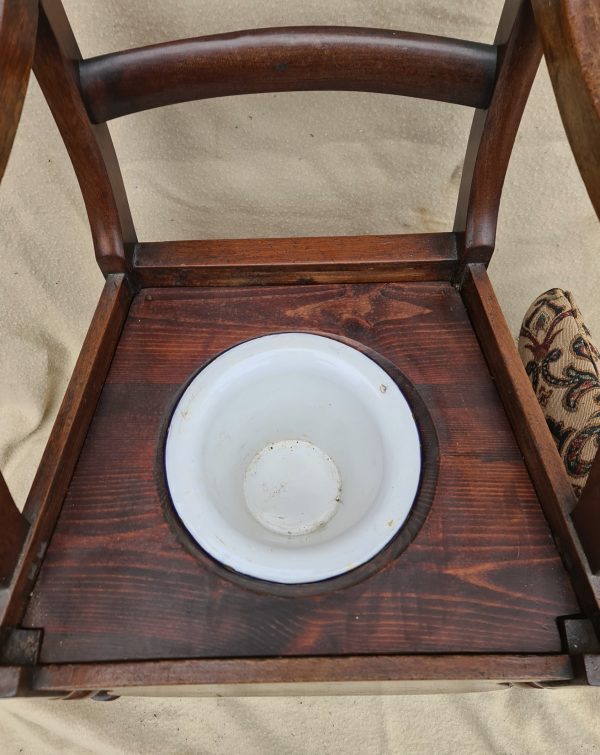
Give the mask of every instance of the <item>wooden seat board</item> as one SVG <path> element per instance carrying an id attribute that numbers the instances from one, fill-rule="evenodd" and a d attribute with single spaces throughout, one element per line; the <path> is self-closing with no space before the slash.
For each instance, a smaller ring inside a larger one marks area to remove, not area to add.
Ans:
<path id="1" fill-rule="evenodd" d="M 43 663 L 175 658 L 417 653 L 553 653 L 562 650 L 555 619 L 579 609 L 459 293 L 447 282 L 426 283 L 292 286 L 249 288 L 164 288 L 143 290 L 135 297 L 24 620 L 24 626 L 45 628 L 40 658 Z M 359 584 L 319 595 L 283 597 L 238 586 L 209 567 L 184 543 L 165 516 L 159 448 L 170 410 L 183 382 L 206 361 L 237 342 L 266 333 L 289 330 L 313 331 L 356 339 L 395 364 L 416 386 L 434 419 L 442 459 L 432 508 L 416 539 L 398 558 Z"/>

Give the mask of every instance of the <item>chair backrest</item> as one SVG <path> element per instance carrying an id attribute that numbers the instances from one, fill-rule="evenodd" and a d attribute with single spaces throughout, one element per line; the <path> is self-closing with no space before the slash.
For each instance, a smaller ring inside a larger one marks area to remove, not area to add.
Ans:
<path id="1" fill-rule="evenodd" d="M 352 90 L 406 95 L 472 106 L 476 111 L 461 183 L 454 229 L 448 236 L 447 254 L 458 275 L 468 262 L 488 263 L 493 251 L 501 191 L 516 132 L 542 52 L 529 1 L 507 0 L 493 45 L 412 33 L 343 27 L 305 27 L 262 29 L 173 42 L 82 59 L 60 0 L 41 0 L 33 69 L 51 109 L 74 166 L 88 214 L 98 263 L 104 273 L 127 272 L 135 276 L 134 251 L 137 241 L 119 168 L 106 123 L 113 118 L 177 102 L 246 93 L 307 90 Z"/>

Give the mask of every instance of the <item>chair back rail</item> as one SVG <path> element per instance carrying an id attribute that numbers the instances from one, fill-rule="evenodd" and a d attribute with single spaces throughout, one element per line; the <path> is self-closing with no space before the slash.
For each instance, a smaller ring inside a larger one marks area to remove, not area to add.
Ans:
<path id="1" fill-rule="evenodd" d="M 54 117 L 72 162 L 85 204 L 91 230 L 97 261 L 104 274 L 129 272 L 136 238 L 134 227 L 119 166 L 110 135 L 106 124 L 92 124 L 83 103 L 79 81 L 78 66 L 81 55 L 60 0 L 41 0 L 38 35 L 33 66 L 34 72 Z"/>
<path id="2" fill-rule="evenodd" d="M 288 27 L 250 30 L 171 42 L 113 53 L 80 62 L 80 77 L 83 96 L 92 120 L 98 122 L 151 108 L 187 101 L 241 94 L 289 91 L 337 90 L 374 92 L 412 96 L 478 107 L 486 107 L 493 89 L 496 69 L 496 50 L 495 46 L 439 37 L 385 30 L 345 27 Z"/>
<path id="3" fill-rule="evenodd" d="M 451 233 L 411 234 L 332 237 L 295 237 L 291 238 L 237 239 L 143 243 L 137 244 L 134 265 L 136 278 L 142 287 L 158 286 L 211 285 L 227 286 L 246 285 L 285 285 L 297 283 L 390 282 L 425 280 L 451 280 L 456 266 L 457 254 L 456 234 Z"/>
<path id="4" fill-rule="evenodd" d="M 457 280 L 461 283 L 466 265 L 473 263 L 489 264 L 494 250 L 501 194 L 513 146 L 524 109 L 541 59 L 542 51 L 529 1 L 507 0 L 499 26 L 495 42 L 499 50 L 499 62 L 496 83 L 488 109 L 475 112 L 465 159 L 455 219 L 454 230 L 462 235 Z"/>

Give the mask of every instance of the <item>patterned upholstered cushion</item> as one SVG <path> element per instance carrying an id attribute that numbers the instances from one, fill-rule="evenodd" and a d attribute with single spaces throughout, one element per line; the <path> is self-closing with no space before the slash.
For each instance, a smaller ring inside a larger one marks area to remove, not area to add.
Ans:
<path id="1" fill-rule="evenodd" d="M 537 298 L 525 315 L 519 337 L 519 352 L 560 453 L 576 494 L 579 495 L 584 485 L 600 442 L 600 354 L 591 341 L 591 336 L 570 293 L 559 289 L 551 289 Z"/>

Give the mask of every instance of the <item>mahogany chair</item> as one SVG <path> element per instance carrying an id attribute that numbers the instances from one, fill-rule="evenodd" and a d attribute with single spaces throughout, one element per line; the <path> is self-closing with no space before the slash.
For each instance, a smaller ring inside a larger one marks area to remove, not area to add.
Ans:
<path id="1" fill-rule="evenodd" d="M 0 165 L 4 170 L 32 65 L 69 152 L 86 205 L 97 259 L 107 281 L 23 512 L 18 511 L 3 480 L 0 489 L 0 694 L 106 698 L 129 693 L 259 694 L 502 688 L 514 682 L 538 685 L 600 684 L 598 641 L 600 527 L 577 527 L 576 502 L 485 270 L 494 250 L 500 196 L 514 139 L 542 51 L 530 2 L 506 2 L 494 45 L 383 30 L 321 27 L 264 29 L 189 40 L 82 59 L 59 0 L 1 0 L 0 5 Z M 322 583 L 283 588 L 230 573 L 197 548 L 171 515 L 160 452 L 172 403 L 190 374 L 225 348 L 258 335 L 288 330 L 322 332 L 375 352 L 404 375 L 421 411 L 425 464 L 415 512 L 391 546 L 363 568 Z M 292 90 L 355 90 L 419 97 L 471 106 L 475 111 L 453 230 L 441 233 L 378 236 L 138 243 L 106 120 L 181 101 L 236 94 Z M 577 509 L 585 506 L 588 522 L 600 519 L 600 465 L 597 461 Z M 553 28 L 545 3 L 538 3 L 543 30 Z M 545 33 L 550 58 L 562 54 Z"/>

